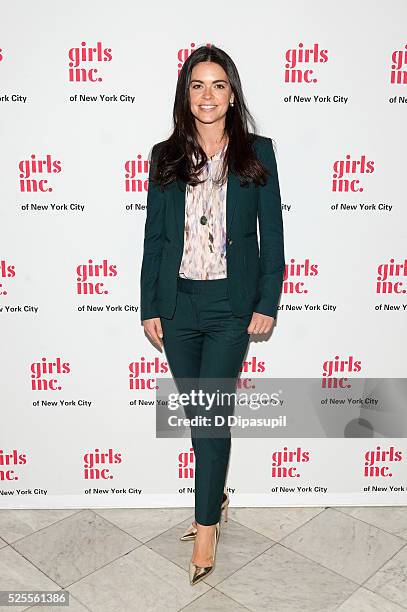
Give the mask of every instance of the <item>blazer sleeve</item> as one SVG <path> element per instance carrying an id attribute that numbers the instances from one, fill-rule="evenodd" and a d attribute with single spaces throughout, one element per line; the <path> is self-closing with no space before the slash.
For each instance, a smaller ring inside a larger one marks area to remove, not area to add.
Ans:
<path id="1" fill-rule="evenodd" d="M 260 264 L 259 287 L 260 297 L 252 310 L 275 318 L 278 311 L 278 304 L 282 288 L 285 269 L 284 240 L 283 233 L 283 223 L 280 192 L 277 165 L 272 142 L 270 138 L 266 138 L 263 151 L 262 161 L 271 174 L 268 178 L 267 184 L 259 187 L 259 195 L 258 210 L 260 241 Z"/>
<path id="2" fill-rule="evenodd" d="M 164 193 L 159 190 L 158 186 L 152 179 L 156 161 L 157 144 L 152 147 L 149 175 L 149 181 L 147 199 L 147 207 L 144 234 L 143 256 L 141 269 L 140 282 L 140 316 L 142 320 L 159 317 L 156 299 L 156 294 L 162 251 L 164 232 L 163 233 L 165 206 L 165 198 Z"/>

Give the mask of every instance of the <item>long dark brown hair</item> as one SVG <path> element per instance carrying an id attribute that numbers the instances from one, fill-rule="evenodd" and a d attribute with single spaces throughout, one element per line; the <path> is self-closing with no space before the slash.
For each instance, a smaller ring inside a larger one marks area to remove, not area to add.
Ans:
<path id="1" fill-rule="evenodd" d="M 186 182 L 193 186 L 200 183 L 198 175 L 208 159 L 198 140 L 198 133 L 195 123 L 195 119 L 190 109 L 190 99 L 189 90 L 192 70 L 199 62 L 210 61 L 218 63 L 224 70 L 229 80 L 234 97 L 234 106 L 229 105 L 225 120 L 225 131 L 229 140 L 223 160 L 223 164 L 219 179 L 220 183 L 225 180 L 228 167 L 239 176 L 242 187 L 252 182 L 263 185 L 267 182 L 268 171 L 258 159 L 252 145 L 256 136 L 255 120 L 249 111 L 245 100 L 238 71 L 233 61 L 225 51 L 213 45 L 202 45 L 192 52 L 182 66 L 177 83 L 173 112 L 173 132 L 167 140 L 162 142 L 157 150 L 153 170 L 153 179 L 162 188 L 178 179 Z M 194 166 L 193 155 L 198 162 Z M 251 125 L 251 132 L 247 128 Z"/>

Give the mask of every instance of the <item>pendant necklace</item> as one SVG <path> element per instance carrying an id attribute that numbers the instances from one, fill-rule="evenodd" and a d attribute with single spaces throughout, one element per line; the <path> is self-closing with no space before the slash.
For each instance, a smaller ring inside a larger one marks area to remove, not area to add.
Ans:
<path id="1" fill-rule="evenodd" d="M 212 174 L 212 164 L 209 164 L 211 170 L 208 172 L 208 176 L 211 180 L 211 191 L 208 199 L 205 204 L 205 206 L 203 210 L 203 214 L 200 219 L 200 223 L 205 226 L 208 222 L 208 219 L 205 213 L 207 209 L 208 205 L 211 200 L 214 189 L 214 178 Z M 214 239 L 211 231 L 209 231 L 209 246 L 211 253 L 213 253 L 213 243 Z M 222 151 L 225 145 L 219 150 Z M 215 157 L 215 153 L 211 158 Z M 209 226 L 208 229 L 209 230 Z"/>
<path id="2" fill-rule="evenodd" d="M 212 164 L 210 164 L 210 171 L 208 172 L 208 176 L 211 180 L 211 191 L 208 199 L 206 200 L 204 209 L 203 210 L 203 214 L 200 219 L 200 223 L 205 226 L 208 222 L 208 219 L 205 213 L 208 207 L 209 202 L 211 202 L 212 195 L 214 190 L 214 178 L 212 174 Z M 213 235 L 211 231 L 209 231 L 209 250 L 210 248 L 211 253 L 213 253 L 213 242 L 214 240 Z M 209 226 L 208 229 L 209 230 Z"/>
<path id="3" fill-rule="evenodd" d="M 202 225 L 206 225 L 208 221 L 208 220 L 205 214 L 209 203 L 211 199 L 213 192 L 214 188 L 213 183 L 213 177 L 212 177 L 209 172 L 208 175 L 211 179 L 211 191 L 208 199 L 205 203 L 205 208 L 204 206 L 203 213 L 205 213 L 201 216 L 200 221 Z"/>
<path id="4" fill-rule="evenodd" d="M 210 195 L 205 207 L 204 212 L 200 219 L 201 224 L 204 225 L 206 224 L 208 220 L 205 214 L 208 204 L 211 199 L 213 191 L 213 177 L 210 172 L 208 175 L 211 179 L 212 183 L 212 187 Z M 216 153 L 210 157 L 211 160 L 220 152 L 224 149 L 225 145 L 223 145 L 221 149 Z M 210 239 L 212 238 L 211 242 L 212 240 L 213 242 L 213 238 L 211 234 L 210 233 Z M 210 164 L 211 169 L 212 171 L 212 164 Z"/>

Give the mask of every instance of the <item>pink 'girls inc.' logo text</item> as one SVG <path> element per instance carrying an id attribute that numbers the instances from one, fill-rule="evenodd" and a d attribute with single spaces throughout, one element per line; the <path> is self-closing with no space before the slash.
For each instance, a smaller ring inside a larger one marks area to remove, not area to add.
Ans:
<path id="1" fill-rule="evenodd" d="M 6 260 L 2 259 L 0 262 L 0 280 L 1 278 L 0 287 L 0 296 L 7 296 L 8 292 L 6 288 L 4 288 L 2 280 L 6 278 L 14 278 L 16 275 L 15 266 L 11 264 L 7 264 Z"/>
<path id="2" fill-rule="evenodd" d="M 177 55 L 178 65 L 177 63 L 178 71 L 178 77 L 179 75 L 184 63 L 188 58 L 196 49 L 196 43 L 192 42 L 191 41 L 189 48 L 183 48 L 178 50 Z M 211 46 L 211 43 L 206 43 L 206 46 L 209 47 Z"/>
<path id="3" fill-rule="evenodd" d="M 19 476 L 17 471 L 12 468 L 21 465 L 26 465 L 27 461 L 27 455 L 24 453 L 19 453 L 15 448 L 10 452 L 5 452 L 5 450 L 0 448 L 0 482 L 3 482 L 19 480 Z"/>
<path id="4" fill-rule="evenodd" d="M 396 263 L 394 258 L 391 258 L 388 263 L 379 264 L 377 269 L 376 290 L 376 294 L 405 294 L 406 290 L 404 287 L 404 281 L 407 275 L 407 259 L 404 259 L 404 263 Z"/>
<path id="5" fill-rule="evenodd" d="M 61 375 L 71 374 L 71 367 L 69 362 L 62 362 L 61 358 L 57 357 L 55 361 L 49 361 L 45 356 L 39 361 L 30 364 L 31 380 L 31 391 L 62 391 L 60 380 Z"/>
<path id="6" fill-rule="evenodd" d="M 364 453 L 364 466 L 363 477 L 392 477 L 391 466 L 392 463 L 397 462 L 404 461 L 403 452 L 396 450 L 394 446 L 390 446 L 387 450 L 377 446 L 375 449 L 369 450 Z M 383 490 L 383 489 L 378 488 L 373 490 Z"/>
<path id="7" fill-rule="evenodd" d="M 299 262 L 292 258 L 286 265 L 283 280 L 283 294 L 295 295 L 298 294 L 307 294 L 309 291 L 306 280 L 311 277 L 315 277 L 319 274 L 318 269 L 318 264 L 311 264 L 310 260 L 306 258 L 303 262 Z"/>
<path id="8" fill-rule="evenodd" d="M 271 453 L 271 477 L 276 478 L 296 478 L 301 476 L 301 474 L 298 470 L 298 465 L 309 462 L 310 458 L 310 452 L 304 450 L 300 447 L 298 447 L 294 450 L 289 450 L 286 446 L 281 450 L 276 450 Z"/>
<path id="9" fill-rule="evenodd" d="M 124 175 L 124 185 L 126 193 L 138 193 L 147 192 L 149 183 L 148 178 L 150 165 L 150 161 L 147 159 L 143 159 L 143 155 L 138 154 L 135 160 L 133 159 L 127 160 L 124 165 L 125 174 Z"/>
<path id="10" fill-rule="evenodd" d="M 2 48 L 0 48 L 0 61 L 1 63 L 4 59 L 4 53 Z"/>
<path id="11" fill-rule="evenodd" d="M 333 164 L 332 187 L 332 192 L 337 193 L 350 193 L 363 192 L 364 190 L 359 177 L 352 178 L 352 176 L 357 175 L 369 174 L 375 172 L 374 161 L 371 160 L 367 161 L 366 156 L 362 155 L 360 159 L 351 159 L 351 155 L 347 154 L 344 160 L 342 159 L 335 160 Z"/>
<path id="12" fill-rule="evenodd" d="M 95 263 L 91 258 L 86 264 L 79 264 L 76 269 L 77 276 L 76 281 L 76 285 L 77 295 L 105 295 L 109 294 L 109 290 L 105 288 L 105 284 L 99 279 L 114 278 L 118 276 L 117 267 L 114 263 L 109 265 L 108 260 L 104 259 L 100 264 Z"/>
<path id="13" fill-rule="evenodd" d="M 116 453 L 110 448 L 104 452 L 98 448 L 95 449 L 84 454 L 83 460 L 84 458 L 83 474 L 85 480 L 110 480 L 114 478 L 114 476 L 108 466 L 116 465 L 122 463 L 122 454 L 117 452 Z"/>
<path id="14" fill-rule="evenodd" d="M 242 365 L 240 369 L 241 373 L 264 373 L 266 369 L 265 361 L 259 361 L 257 357 L 253 355 L 250 360 L 245 360 Z"/>
<path id="15" fill-rule="evenodd" d="M 102 42 L 97 42 L 96 47 L 92 47 L 83 41 L 79 47 L 73 47 L 68 50 L 68 56 L 69 60 L 68 69 L 68 78 L 69 82 L 86 83 L 91 83 L 100 82 L 103 80 L 99 73 L 99 67 L 103 63 L 112 61 L 112 48 L 103 48 Z M 82 63 L 92 64 L 94 65 L 83 67 Z"/>
<path id="16" fill-rule="evenodd" d="M 195 461 L 195 457 L 193 448 L 190 448 L 188 452 L 183 452 L 179 453 L 178 458 L 178 479 L 190 479 L 194 477 Z"/>
<path id="17" fill-rule="evenodd" d="M 134 361 L 129 364 L 129 389 L 133 391 L 148 390 L 155 390 L 158 388 L 156 379 L 158 374 L 162 375 L 168 373 L 169 369 L 168 363 L 157 357 L 150 361 L 146 361 L 145 357 L 141 357 L 139 361 Z"/>
<path id="18" fill-rule="evenodd" d="M 62 162 L 59 160 L 53 160 L 51 155 L 47 154 L 45 159 L 37 159 L 35 154 L 31 154 L 30 159 L 23 159 L 18 162 L 18 168 L 20 172 L 19 177 L 19 185 L 21 193 L 35 193 L 39 192 L 44 193 L 51 193 L 53 190 L 52 186 L 48 184 L 49 176 L 45 177 L 44 175 L 60 174 L 62 167 Z"/>
<path id="19" fill-rule="evenodd" d="M 407 43 L 402 50 L 397 50 L 393 51 L 391 58 L 390 77 L 390 84 L 398 84 L 407 85 Z"/>
<path id="20" fill-rule="evenodd" d="M 351 355 L 344 359 L 337 355 L 334 358 L 323 362 L 322 369 L 322 388 L 349 388 L 348 378 L 342 376 L 338 377 L 333 375 L 340 374 L 352 374 L 361 372 L 361 360 L 357 360 Z"/>
<path id="21" fill-rule="evenodd" d="M 297 48 L 287 49 L 285 53 L 284 80 L 287 83 L 300 83 L 311 84 L 318 82 L 315 72 L 315 66 L 322 63 L 323 64 L 328 61 L 328 50 L 319 48 L 319 44 L 315 43 L 313 48 L 305 48 L 303 43 L 299 43 Z M 313 63 L 314 68 L 310 67 Z"/>
<path id="22" fill-rule="evenodd" d="M 250 360 L 245 360 L 240 368 L 240 372 L 245 375 L 248 374 L 263 374 L 266 370 L 266 362 L 258 360 L 257 356 L 253 355 Z M 256 378 L 253 379 L 249 377 L 245 376 L 238 376 L 236 383 L 236 390 L 238 391 L 242 389 L 256 389 L 256 383 L 255 385 Z"/>

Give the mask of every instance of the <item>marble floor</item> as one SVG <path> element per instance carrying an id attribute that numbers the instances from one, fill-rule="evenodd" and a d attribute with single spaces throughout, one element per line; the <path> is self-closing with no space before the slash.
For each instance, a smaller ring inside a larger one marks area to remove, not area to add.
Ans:
<path id="1" fill-rule="evenodd" d="M 161 509 L 0 510 L 0 590 L 69 590 L 70 607 L 47 607 L 31 606 L 30 610 L 67 610 L 71 612 L 178 611 L 283 611 L 395 612 L 407 609 L 407 507 L 323 507 L 317 508 L 229 508 L 229 522 L 222 522 L 215 570 L 206 581 L 190 587 L 187 572 L 193 543 L 181 542 L 179 536 L 192 520 L 191 508 Z M 29 609 L 25 606 L 0 606 L 0 610 L 17 611 Z"/>

